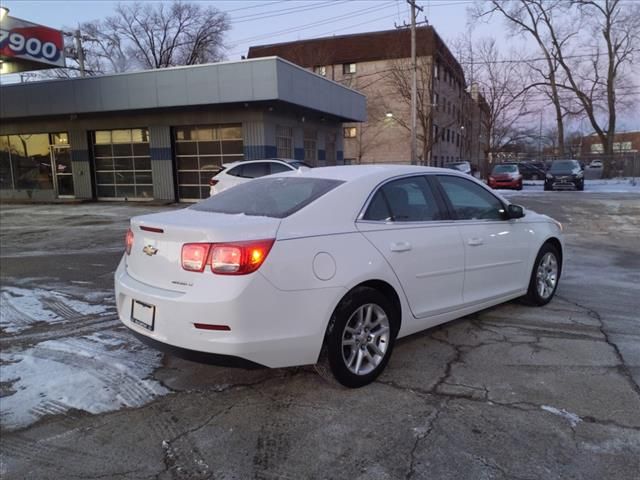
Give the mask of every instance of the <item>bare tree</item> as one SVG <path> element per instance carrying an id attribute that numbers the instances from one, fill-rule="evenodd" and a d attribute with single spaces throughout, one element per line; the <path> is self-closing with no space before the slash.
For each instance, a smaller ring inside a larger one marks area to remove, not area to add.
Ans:
<path id="1" fill-rule="evenodd" d="M 566 11 L 568 4 L 566 0 L 489 0 L 477 6 L 475 12 L 475 18 L 489 17 L 495 13 L 501 14 L 507 21 L 512 34 L 527 36 L 535 41 L 543 58 L 542 65 L 535 61 L 529 63 L 529 68 L 536 72 L 545 88 L 544 94 L 549 100 L 555 111 L 558 155 L 564 156 L 564 118 L 569 111 L 564 109 L 560 93 L 559 65 L 555 57 L 555 49 L 545 21 L 545 14 L 552 22 L 555 16 L 560 16 Z M 576 21 L 555 27 L 558 44 L 561 48 L 578 33 L 580 22 Z"/>
<path id="2" fill-rule="evenodd" d="M 484 117 L 484 127 L 488 134 L 489 153 L 492 157 L 507 145 L 517 143 L 531 136 L 533 129 L 526 125 L 526 118 L 531 112 L 528 102 L 531 92 L 522 63 L 515 61 L 505 61 L 498 50 L 494 39 L 486 38 L 477 43 L 475 58 L 476 75 L 475 82 L 478 84 L 488 106 L 489 114 Z M 516 56 L 516 52 L 512 52 L 510 56 Z"/>
<path id="3" fill-rule="evenodd" d="M 227 15 L 212 7 L 205 7 L 197 3 L 186 3 L 179 0 L 175 0 L 171 5 L 143 3 L 119 4 L 116 9 L 116 15 L 109 17 L 104 21 L 103 28 L 108 35 L 120 38 L 122 43 L 126 42 L 125 52 L 142 67 L 148 69 L 164 68 L 177 65 L 191 65 L 220 60 L 223 54 L 222 45 L 223 35 L 230 29 Z"/>

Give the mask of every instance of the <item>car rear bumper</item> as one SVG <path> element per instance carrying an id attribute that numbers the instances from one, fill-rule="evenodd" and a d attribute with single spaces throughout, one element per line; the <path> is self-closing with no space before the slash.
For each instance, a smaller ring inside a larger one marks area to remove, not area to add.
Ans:
<path id="1" fill-rule="evenodd" d="M 251 278 L 240 292 L 235 291 L 226 298 L 219 291 L 203 297 L 202 290 L 181 292 L 154 287 L 141 282 L 128 275 L 123 260 L 115 273 L 116 300 L 119 317 L 123 324 L 139 336 L 145 337 L 155 344 L 162 344 L 169 350 L 192 359 L 207 362 L 206 357 L 217 363 L 224 363 L 226 357 L 235 358 L 274 368 L 317 363 L 327 324 L 336 302 L 346 292 L 341 287 L 293 291 L 283 291 L 276 288 L 258 272 L 251 274 Z M 155 307 L 155 317 L 152 331 L 132 321 L 132 305 L 133 299 Z M 197 323 L 229 326 L 229 331 L 199 329 L 195 327 Z"/>
<path id="2" fill-rule="evenodd" d="M 522 180 L 490 180 L 488 183 L 489 187 L 494 189 L 505 188 L 519 188 L 522 183 Z"/>
<path id="3" fill-rule="evenodd" d="M 577 190 L 581 182 L 576 180 L 574 181 L 564 181 L 546 180 L 545 183 L 546 188 L 554 190 Z"/>

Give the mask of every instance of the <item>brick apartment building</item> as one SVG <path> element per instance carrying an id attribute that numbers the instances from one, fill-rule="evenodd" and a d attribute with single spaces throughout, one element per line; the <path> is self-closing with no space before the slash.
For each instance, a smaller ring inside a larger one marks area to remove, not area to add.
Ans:
<path id="1" fill-rule="evenodd" d="M 631 132 L 622 132 L 616 133 L 614 137 L 613 148 L 614 154 L 637 154 L 640 150 L 640 131 L 633 131 Z M 603 145 L 598 135 L 595 133 L 589 136 L 585 136 L 580 139 L 580 155 L 583 157 L 593 157 L 602 156 L 604 153 Z"/>
<path id="2" fill-rule="evenodd" d="M 247 58 L 279 56 L 332 80 L 364 93 L 367 97 L 367 121 L 363 123 L 343 123 L 344 163 L 408 163 L 410 158 L 411 41 L 409 29 L 392 30 L 330 37 L 251 47 Z M 475 86 L 467 88 L 462 68 L 431 25 L 417 28 L 418 102 L 418 155 L 420 163 L 439 166 L 449 162 L 468 160 L 481 167 L 485 157 L 488 135 L 483 130 L 483 116 L 488 114 L 487 104 Z"/>

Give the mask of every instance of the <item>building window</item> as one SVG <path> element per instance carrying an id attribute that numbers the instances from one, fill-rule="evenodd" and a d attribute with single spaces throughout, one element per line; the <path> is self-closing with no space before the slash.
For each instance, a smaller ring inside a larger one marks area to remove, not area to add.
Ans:
<path id="1" fill-rule="evenodd" d="M 449 142 L 450 142 L 450 133 L 449 129 L 446 129 L 446 141 Z"/>
<path id="2" fill-rule="evenodd" d="M 357 127 L 346 127 L 344 128 L 343 129 L 343 134 L 344 138 L 356 138 L 357 134 Z"/>
<path id="3" fill-rule="evenodd" d="M 434 76 L 437 80 L 438 79 L 440 78 L 439 69 L 440 71 L 440 66 L 438 62 L 437 61 L 434 65 Z"/>
<path id="4" fill-rule="evenodd" d="M 304 160 L 314 166 L 317 161 L 317 132 L 314 130 L 304 129 Z"/>
<path id="5" fill-rule="evenodd" d="M 0 136 L 0 189 L 53 190 L 53 174 L 50 150 L 50 143 L 51 139 L 49 134 L 23 134 L 4 136 Z"/>
<path id="6" fill-rule="evenodd" d="M 276 139 L 277 157 L 285 159 L 293 159 L 293 131 L 292 127 L 282 126 L 276 126 Z"/>
<path id="7" fill-rule="evenodd" d="M 133 129 L 103 130 L 93 132 L 93 147 L 97 197 L 105 199 L 153 199 L 153 189 L 149 143 L 149 134 L 146 128 Z"/>
<path id="8" fill-rule="evenodd" d="M 437 142 L 438 138 L 439 131 L 439 127 L 438 126 L 434 124 L 433 129 L 434 127 L 434 133 L 433 131 L 435 142 Z"/>
<path id="9" fill-rule="evenodd" d="M 313 70 L 314 70 L 315 73 L 322 76 L 326 76 L 326 66 L 315 66 Z"/>
<path id="10" fill-rule="evenodd" d="M 210 192 L 209 182 L 212 176 L 219 172 L 223 164 L 244 160 L 244 154 L 241 123 L 224 125 L 183 126 L 174 128 L 174 135 L 178 181 L 178 195 L 181 200 L 196 200 L 208 197 Z"/>
<path id="11" fill-rule="evenodd" d="M 343 74 L 355 74 L 356 72 L 356 64 L 354 63 L 345 63 L 347 64 L 343 64 Z"/>
<path id="12" fill-rule="evenodd" d="M 439 95 L 435 92 L 434 92 L 432 98 L 433 105 L 435 108 L 437 112 L 438 110 L 438 105 Z"/>

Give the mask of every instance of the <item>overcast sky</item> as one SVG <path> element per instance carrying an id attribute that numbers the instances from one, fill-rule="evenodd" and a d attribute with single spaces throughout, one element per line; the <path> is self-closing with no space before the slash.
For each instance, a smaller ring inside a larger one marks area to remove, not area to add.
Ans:
<path id="1" fill-rule="evenodd" d="M 226 0 L 207 1 L 201 0 L 197 3 L 213 6 L 228 13 L 231 21 L 231 28 L 226 39 L 228 60 L 235 60 L 246 54 L 250 46 L 317 37 L 389 29 L 410 21 L 409 7 L 405 0 Z M 85 21 L 102 18 L 111 15 L 119 2 L 107 0 L 0 0 L 10 11 L 11 16 L 56 28 L 72 28 Z M 447 43 L 469 29 L 467 9 L 474 4 L 474 0 L 417 0 L 417 4 L 424 8 L 424 12 L 419 15 L 419 21 L 424 21 L 425 17 Z M 475 25 L 473 32 L 474 37 L 491 36 L 498 38 L 505 51 L 517 45 L 523 46 L 527 44 L 508 38 L 503 20 L 496 18 L 489 24 Z M 640 115 L 631 113 L 620 118 L 620 129 L 640 129 Z M 588 122 L 584 122 L 582 128 L 588 129 Z"/>

